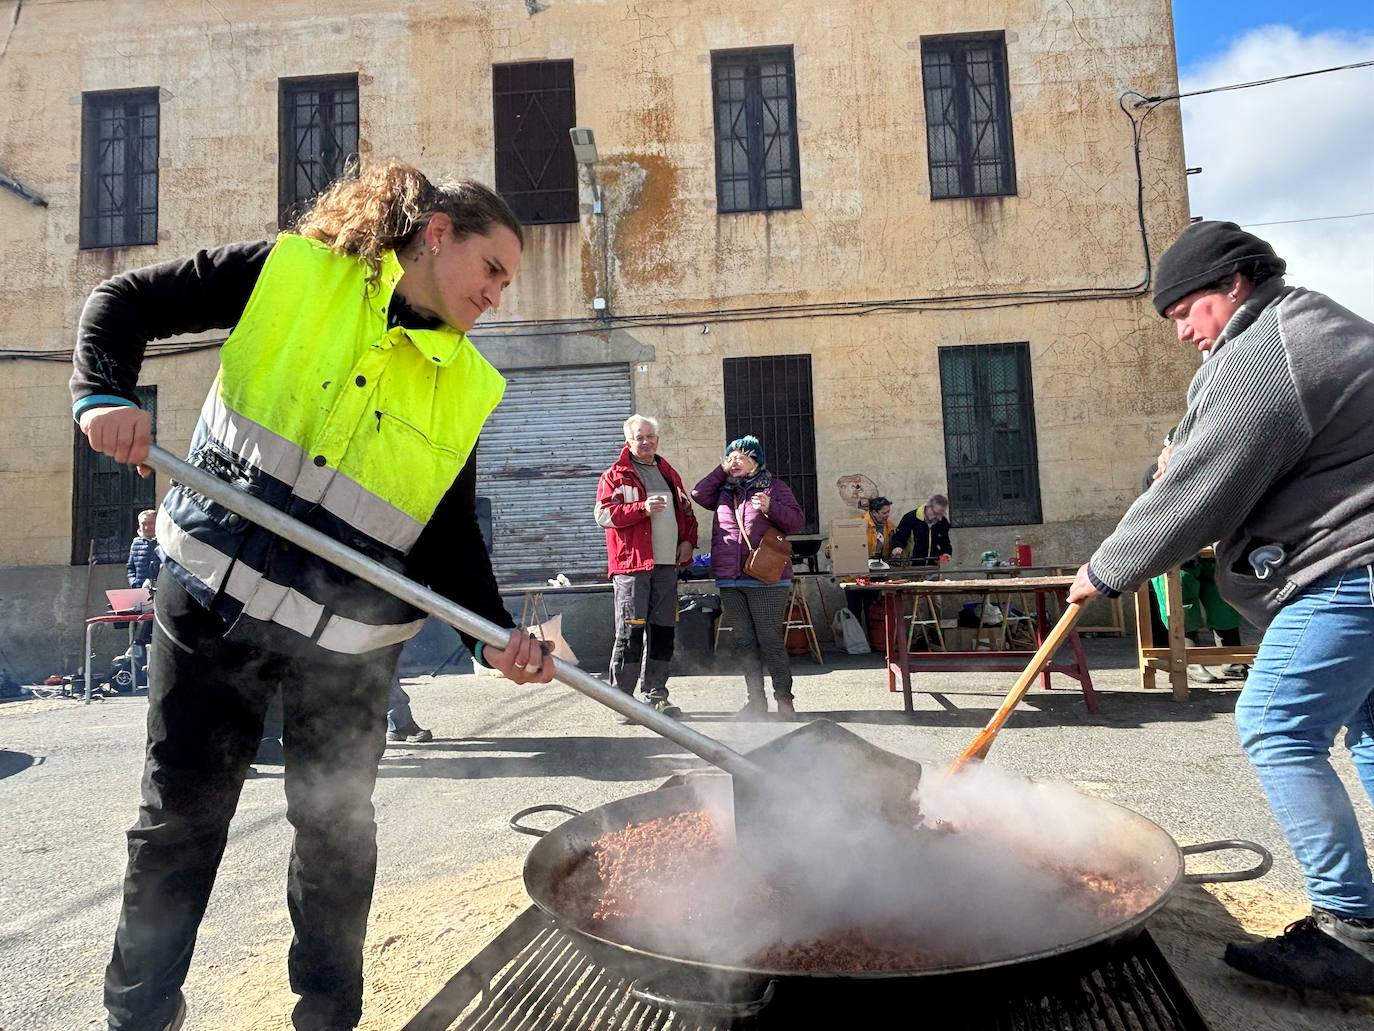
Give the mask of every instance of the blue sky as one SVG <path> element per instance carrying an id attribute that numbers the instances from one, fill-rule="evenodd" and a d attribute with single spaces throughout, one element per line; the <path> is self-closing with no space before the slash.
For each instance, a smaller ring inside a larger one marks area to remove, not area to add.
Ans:
<path id="1" fill-rule="evenodd" d="M 1203 170 L 1187 178 L 1192 215 L 1236 221 L 1269 240 L 1288 262 L 1290 282 L 1325 292 L 1367 318 L 1374 318 L 1374 155 L 1374 68 L 1362 68 L 1184 99 L 1181 104 L 1186 164 Z M 1189 91 L 1374 60 L 1374 3 L 1314 0 L 1301 3 L 1258 0 L 1228 7 L 1197 0 L 1174 0 L 1181 90 Z"/>
<path id="2" fill-rule="evenodd" d="M 1184 69 L 1202 61 L 1246 31 L 1268 25 L 1285 25 L 1304 35 L 1330 30 L 1359 31 L 1374 32 L 1374 4 L 1367 0 L 1310 0 L 1306 3 L 1295 3 L 1291 0 L 1252 0 L 1239 4 L 1222 4 L 1201 0 L 1174 0 L 1174 16 L 1179 66 Z"/>

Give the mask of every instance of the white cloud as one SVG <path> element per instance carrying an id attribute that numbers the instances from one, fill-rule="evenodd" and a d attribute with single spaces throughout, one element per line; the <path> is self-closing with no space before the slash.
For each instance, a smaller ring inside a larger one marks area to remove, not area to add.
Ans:
<path id="1" fill-rule="evenodd" d="M 1374 67 L 1186 99 L 1182 109 L 1187 164 L 1202 167 L 1202 174 L 1189 177 L 1192 214 L 1250 224 L 1374 211 Z M 1367 318 L 1374 319 L 1374 216 L 1352 219 L 1250 227 L 1252 231 L 1268 240 L 1288 263 L 1288 282 L 1322 291 Z M 1268 26 L 1244 34 L 1207 62 L 1181 70 L 1182 92 L 1374 59 L 1374 36 L 1328 33 L 1304 35 L 1286 26 Z"/>

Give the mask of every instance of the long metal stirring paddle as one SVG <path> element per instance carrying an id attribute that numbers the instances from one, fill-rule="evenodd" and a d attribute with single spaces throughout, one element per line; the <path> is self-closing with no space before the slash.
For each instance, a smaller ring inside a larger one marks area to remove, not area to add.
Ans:
<path id="1" fill-rule="evenodd" d="M 209 473 L 186 463 L 158 446 L 151 446 L 145 464 L 267 530 L 454 627 L 500 650 L 509 645 L 511 632 L 467 610 L 448 599 L 306 525 L 270 505 L 235 488 Z M 747 757 L 640 702 L 561 659 L 553 658 L 555 679 L 657 733 L 732 775 L 766 781 L 770 775 Z"/>

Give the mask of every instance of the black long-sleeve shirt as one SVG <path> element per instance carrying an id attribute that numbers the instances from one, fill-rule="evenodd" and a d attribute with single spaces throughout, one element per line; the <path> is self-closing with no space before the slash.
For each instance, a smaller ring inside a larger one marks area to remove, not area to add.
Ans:
<path id="1" fill-rule="evenodd" d="M 197 252 L 193 255 L 122 273 L 100 284 L 89 297 L 80 320 L 70 387 L 75 409 L 104 397 L 137 403 L 136 387 L 148 342 L 181 334 L 232 329 L 241 317 L 273 245 L 271 241 L 242 242 Z M 476 447 L 406 557 L 407 574 L 458 604 L 505 628 L 515 625 L 502 602 L 476 516 Z M 389 311 L 389 324 L 419 329 L 436 327 L 440 322 L 422 316 L 394 294 Z M 463 633 L 464 644 L 475 650 L 475 639 Z"/>

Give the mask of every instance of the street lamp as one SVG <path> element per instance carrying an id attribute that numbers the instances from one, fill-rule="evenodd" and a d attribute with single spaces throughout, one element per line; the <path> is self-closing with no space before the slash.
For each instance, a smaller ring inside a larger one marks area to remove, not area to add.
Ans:
<path id="1" fill-rule="evenodd" d="M 569 130 L 574 156 L 577 163 L 585 165 L 594 165 L 598 160 L 598 154 L 593 129 L 586 127 L 574 127 Z"/>

